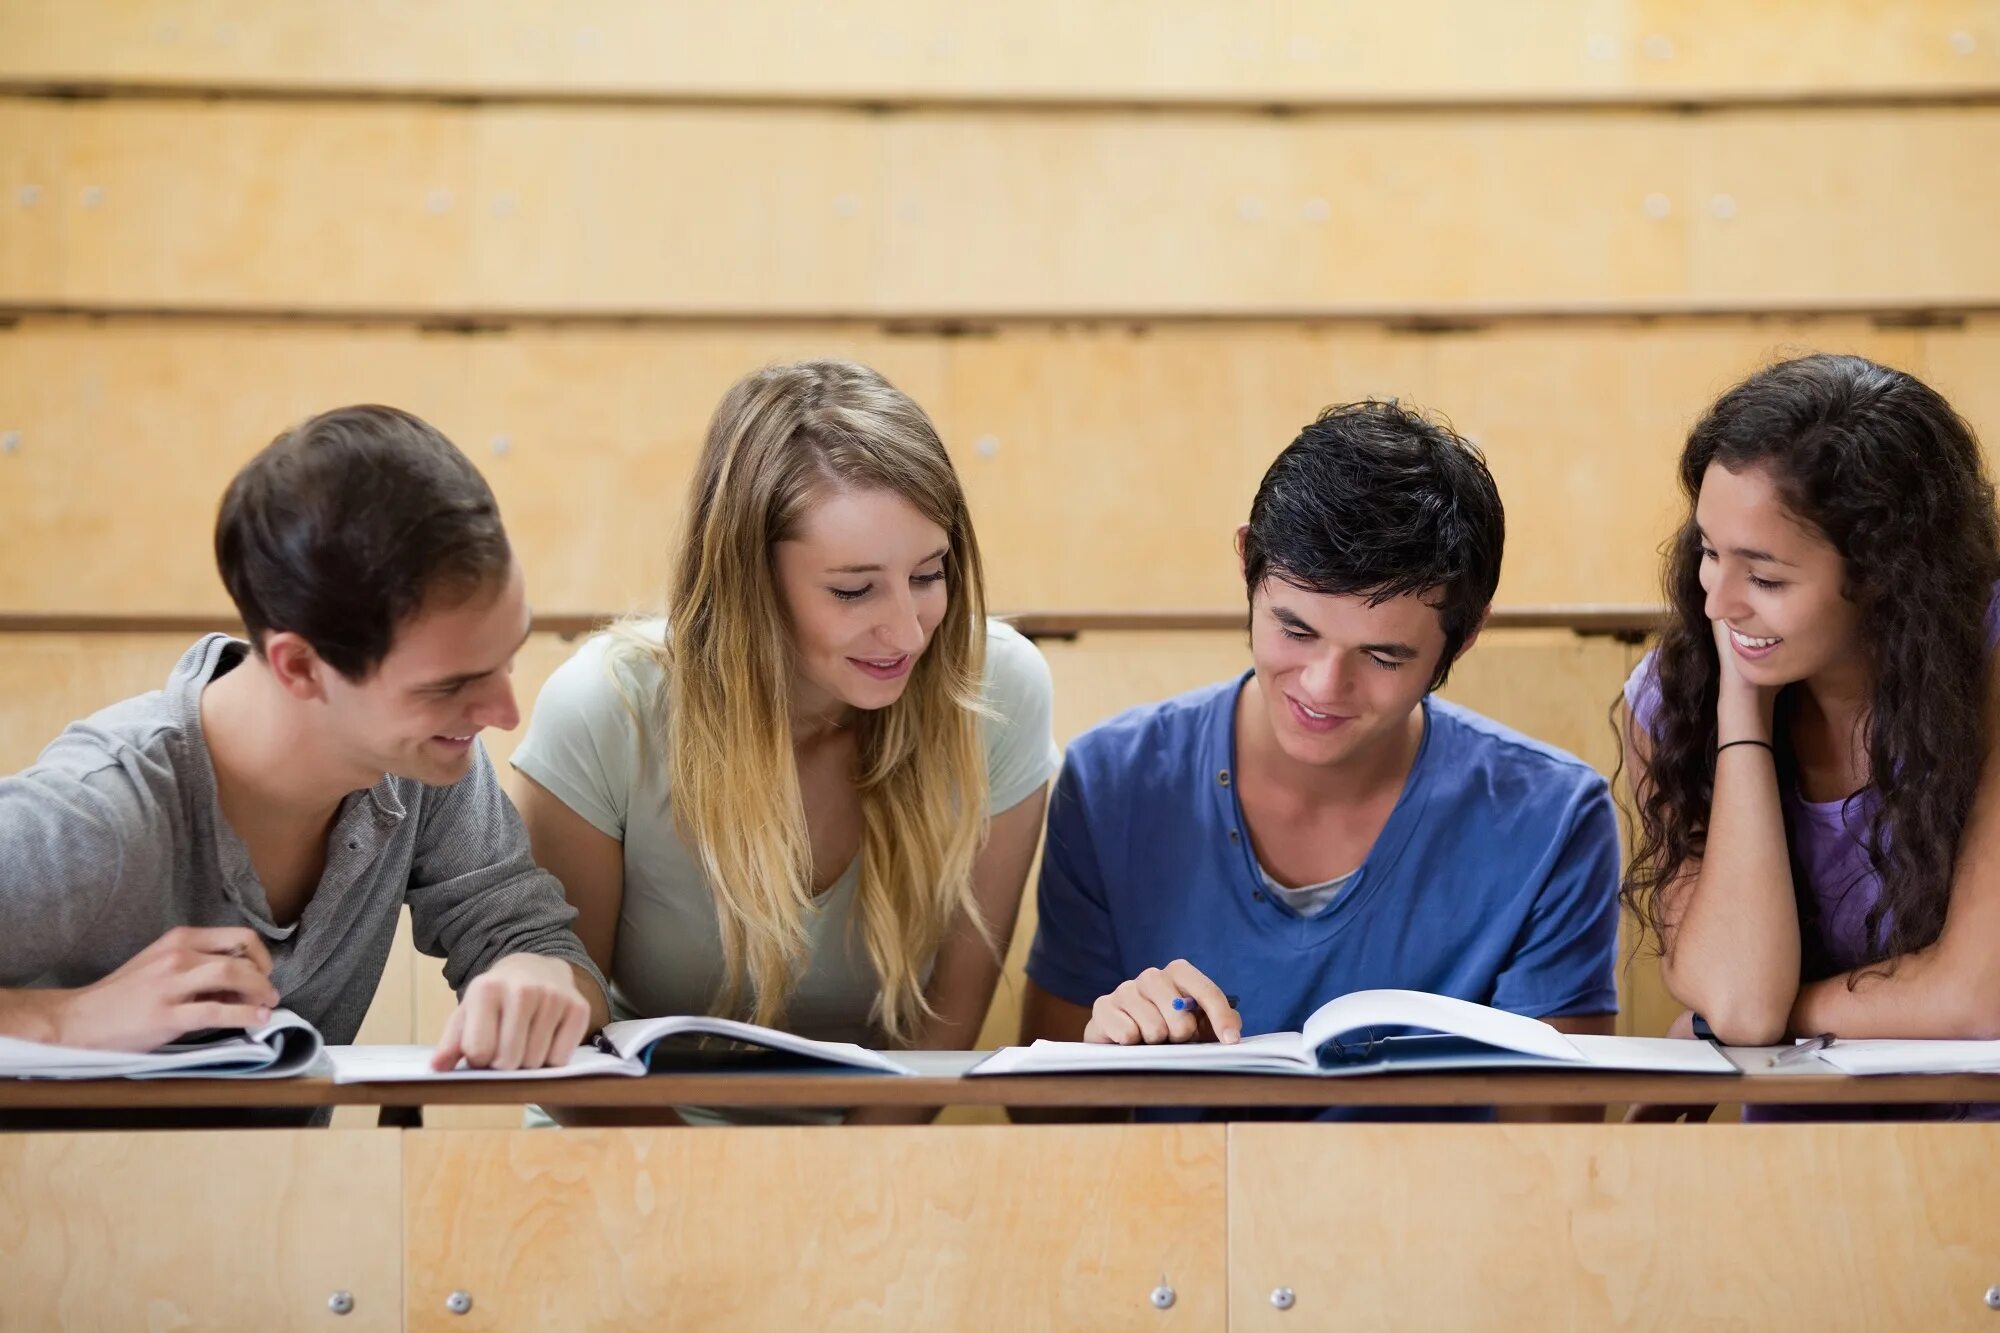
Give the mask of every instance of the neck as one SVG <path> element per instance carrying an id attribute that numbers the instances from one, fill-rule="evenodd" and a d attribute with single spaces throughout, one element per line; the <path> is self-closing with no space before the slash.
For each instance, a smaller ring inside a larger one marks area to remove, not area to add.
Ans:
<path id="1" fill-rule="evenodd" d="M 202 727 L 224 811 L 251 821 L 285 823 L 324 821 L 352 791 L 370 786 L 375 778 L 346 773 L 326 754 L 324 744 L 303 723 L 291 701 L 278 687 L 260 658 L 253 655 L 202 691 L 200 703 Z"/>
<path id="2" fill-rule="evenodd" d="M 1237 696 L 1236 719 L 1239 770 L 1249 765 L 1308 804 L 1326 806 L 1357 804 L 1402 790 L 1422 743 L 1425 725 L 1422 707 L 1412 709 L 1407 721 L 1364 749 L 1331 764 L 1303 764 L 1286 753 L 1272 729 L 1259 680 L 1253 675 Z"/>
<path id="3" fill-rule="evenodd" d="M 851 726 L 855 710 L 824 690 L 794 676 L 792 683 L 789 716 L 790 736 L 795 747 L 810 746 L 834 737 Z"/>
<path id="4" fill-rule="evenodd" d="M 1801 682 L 1801 708 L 1797 719 L 1809 725 L 1823 727 L 1827 738 L 1843 742 L 1858 735 L 1858 726 L 1870 707 L 1872 696 L 1872 681 L 1864 663 L 1844 659 Z"/>

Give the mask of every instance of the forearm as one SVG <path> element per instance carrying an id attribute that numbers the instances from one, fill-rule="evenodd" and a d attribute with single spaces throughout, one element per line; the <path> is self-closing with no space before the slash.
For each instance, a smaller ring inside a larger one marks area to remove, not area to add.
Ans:
<path id="1" fill-rule="evenodd" d="M 72 992 L 51 989 L 0 989 L 0 1036 L 46 1044 L 62 1043 L 61 1009 L 66 997 Z"/>
<path id="2" fill-rule="evenodd" d="M 1772 754 L 1761 746 L 1735 746 L 1720 752 L 1704 858 L 1668 932 L 1662 977 L 1672 997 L 1704 1016 L 1721 1039 L 1736 1044 L 1763 1044 L 1779 1038 L 1799 988 L 1800 932 L 1782 810 Z"/>
<path id="3" fill-rule="evenodd" d="M 1957 959 L 1941 945 L 1892 959 L 1893 968 L 1885 974 L 1879 969 L 1843 973 L 1802 987 L 1790 1012 L 1788 1031 L 1797 1037 L 1829 1033 L 1848 1039 L 1882 1038 L 2000 1040 L 2000 978 L 1991 959 Z"/>
<path id="4" fill-rule="evenodd" d="M 590 1011 L 588 1034 L 594 1034 L 610 1021 L 607 995 L 604 986 L 592 971 L 571 962 L 570 965 L 577 988 L 587 1001 Z"/>

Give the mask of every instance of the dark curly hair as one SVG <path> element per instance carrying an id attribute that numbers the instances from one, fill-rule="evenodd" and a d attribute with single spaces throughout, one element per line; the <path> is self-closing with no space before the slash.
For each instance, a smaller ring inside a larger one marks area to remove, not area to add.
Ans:
<path id="1" fill-rule="evenodd" d="M 1661 692 L 1647 777 L 1636 794 L 1639 839 L 1626 872 L 1625 901 L 1660 941 L 1659 890 L 1704 854 L 1716 760 L 1719 662 L 1700 580 L 1701 546 L 1692 508 L 1711 462 L 1735 473 L 1754 467 L 1767 468 L 1787 509 L 1823 534 L 1844 561 L 1843 595 L 1855 606 L 1873 686 L 1863 725 L 1874 804 L 1862 844 L 1883 891 L 1865 917 L 1867 967 L 1886 971 L 1895 958 L 1933 943 L 1943 927 L 1952 871 L 1984 757 L 1985 619 L 2000 571 L 2000 524 L 1974 432 L 1938 393 L 1906 373 L 1855 356 L 1819 354 L 1773 364 L 1724 394 L 1692 430 L 1678 466 L 1689 515 L 1665 552 L 1667 615 L 1654 663 Z M 1793 871 L 1808 977 L 1833 972 L 1819 937 L 1816 904 L 1794 852 Z M 1794 789 L 1798 775 L 1787 737 L 1798 686 L 1778 694 L 1774 740 L 1781 787 Z"/>

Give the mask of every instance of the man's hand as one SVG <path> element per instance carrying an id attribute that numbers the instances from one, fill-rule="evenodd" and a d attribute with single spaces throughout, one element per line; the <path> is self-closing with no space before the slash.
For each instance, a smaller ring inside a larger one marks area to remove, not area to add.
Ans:
<path id="1" fill-rule="evenodd" d="M 530 954 L 514 954 L 503 958 L 469 984 L 461 1002 L 449 1020 L 431 1064 L 439 1073 L 454 1068 L 462 1058 L 469 1067 L 513 1070 L 565 1064 L 588 1030 L 591 1005 L 577 985 L 574 968 L 563 959 Z"/>
<path id="2" fill-rule="evenodd" d="M 1178 959 L 1161 968 L 1151 968 L 1096 1001 L 1083 1035 L 1083 1041 L 1113 1044 L 1139 1044 L 1180 1043 L 1206 1038 L 1230 1044 L 1240 1039 L 1242 1018 L 1219 987 L 1192 964 Z"/>
<path id="3" fill-rule="evenodd" d="M 267 1021 L 280 996 L 270 980 L 271 960 L 262 940 L 250 929 L 178 927 L 168 932 L 100 981 L 79 989 L 47 992 L 43 1039 L 63 1045 L 139 1053 L 152 1050 L 192 1031 L 213 1028 L 254 1028 Z"/>

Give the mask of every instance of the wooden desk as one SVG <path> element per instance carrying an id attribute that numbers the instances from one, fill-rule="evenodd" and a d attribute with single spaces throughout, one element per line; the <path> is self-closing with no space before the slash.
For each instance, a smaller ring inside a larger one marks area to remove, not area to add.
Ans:
<path id="1" fill-rule="evenodd" d="M 466 1082 L 338 1085 L 318 1078 L 279 1080 L 183 1079 L 82 1081 L 0 1080 L 0 1109 L 51 1109 L 477 1105 L 535 1104 L 580 1107 L 710 1106 L 761 1107 L 980 1105 L 1083 1108 L 1185 1106 L 1247 1107 L 1588 1105 L 1638 1102 L 1872 1104 L 2000 1101 L 2000 1075 L 1939 1075 L 1863 1078 L 1807 1074 L 1781 1077 L 1538 1072 L 1533 1073 L 1404 1075 L 1333 1078 L 1157 1074 L 1012 1076 L 969 1078 L 820 1074 L 660 1074 L 651 1076 Z"/>

